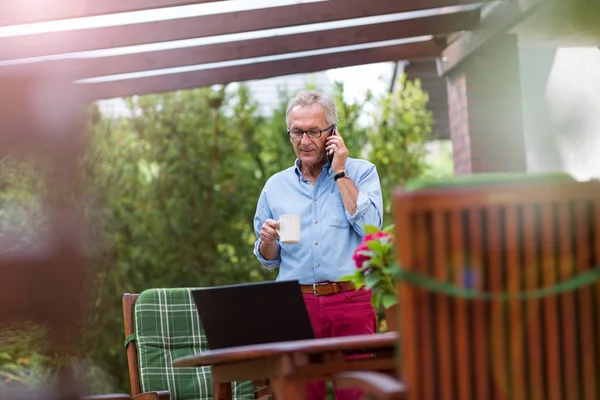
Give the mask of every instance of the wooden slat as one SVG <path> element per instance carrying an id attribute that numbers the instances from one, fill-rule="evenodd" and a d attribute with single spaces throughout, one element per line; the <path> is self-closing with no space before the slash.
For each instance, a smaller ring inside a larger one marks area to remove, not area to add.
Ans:
<path id="1" fill-rule="evenodd" d="M 563 366 L 563 375 L 566 394 L 567 398 L 572 398 L 576 399 L 580 398 L 578 380 L 579 374 L 578 367 L 577 342 L 576 330 L 577 322 L 575 311 L 575 303 L 574 292 L 568 292 L 560 295 L 562 352 L 561 362 Z M 559 251 L 558 258 L 558 281 L 564 281 L 573 277 L 574 271 L 574 257 L 571 246 L 571 240 L 574 235 L 572 229 L 569 204 L 565 203 L 558 204 L 558 225 L 559 229 L 557 230 Z"/>
<path id="2" fill-rule="evenodd" d="M 510 382 L 507 372 L 506 351 L 506 338 L 507 332 L 504 315 L 506 303 L 502 301 L 492 301 L 489 305 L 489 342 L 490 356 L 488 360 L 490 364 L 481 369 L 481 376 L 489 370 L 491 377 L 491 388 L 487 388 L 489 398 L 513 398 L 509 392 Z M 490 262 L 485 263 L 489 290 L 496 293 L 505 291 L 503 276 L 502 254 L 504 251 L 501 245 L 501 225 L 500 210 L 496 207 L 488 207 L 486 211 L 487 221 L 486 225 L 487 235 L 487 243 L 486 252 Z M 481 322 L 486 317 L 482 317 Z M 480 398 L 485 398 L 480 394 Z"/>
<path id="3" fill-rule="evenodd" d="M 402 280 L 398 280 L 397 286 L 399 297 L 398 296 L 400 310 L 402 335 L 399 335 L 401 357 L 397 357 L 397 369 L 400 379 L 406 382 L 416 382 L 420 378 L 417 372 L 419 362 L 416 349 L 422 345 L 418 335 L 417 316 L 417 309 L 418 305 L 414 287 Z M 408 233 L 414 231 L 414 225 L 407 202 L 395 197 L 394 205 L 395 237 L 402 237 Z M 396 255 L 397 263 L 405 268 L 412 268 L 417 255 L 411 241 L 400 241 L 396 242 L 397 249 Z M 419 387 L 415 384 L 412 384 L 408 397 L 417 399 L 421 398 Z"/>
<path id="4" fill-rule="evenodd" d="M 470 356 L 473 333 L 469 321 L 469 310 L 471 301 L 465 299 L 457 298 L 453 300 L 455 320 L 455 326 L 454 337 L 456 348 L 456 368 L 455 372 L 457 379 L 457 399 L 464 400 L 472 400 L 474 395 L 471 390 L 471 378 L 474 371 Z M 463 222 L 462 216 L 459 209 L 453 209 L 451 213 L 450 227 L 451 247 L 450 251 L 452 259 L 452 267 L 455 272 L 455 285 L 464 287 L 464 274 L 456 272 L 464 272 L 463 269 L 466 264 L 466 255 L 468 250 L 464 241 L 463 233 L 468 228 Z"/>
<path id="5" fill-rule="evenodd" d="M 49 0 L 33 2 L 29 0 L 5 0 L 0 3 L 0 26 L 18 25 L 39 22 L 94 16 L 145 10 L 157 8 L 162 8 L 214 2 L 221 0 L 100 0 Z"/>
<path id="6" fill-rule="evenodd" d="M 141 391 L 136 343 L 134 341 L 130 341 L 125 347 L 127 359 L 130 382 L 131 395 L 134 396 L 139 395 Z M 135 324 L 133 316 L 134 314 L 134 306 L 140 294 L 123 293 L 122 301 L 122 305 L 124 328 L 124 335 L 126 340 L 131 335 L 135 333 Z"/>
<path id="7" fill-rule="evenodd" d="M 331 0 L 322 2 L 290 5 L 261 9 L 194 17 L 91 29 L 84 29 L 0 38 L 0 61 L 104 49 L 119 47 L 172 41 L 293 26 L 325 22 L 435 8 L 445 6 L 474 3 L 474 0 L 410 0 L 400 1 L 378 0 Z"/>
<path id="8" fill-rule="evenodd" d="M 431 301 L 435 295 L 425 288 L 417 288 L 414 293 L 417 300 L 417 318 L 415 322 L 418 324 L 419 329 L 418 333 L 422 344 L 418 350 L 420 360 L 419 381 L 421 390 L 425 399 L 434 399 L 435 395 L 437 380 L 437 370 L 436 366 L 439 365 L 435 351 L 435 337 L 433 331 L 433 316 L 434 312 Z M 419 273 L 429 276 L 430 274 L 428 262 L 429 255 L 433 249 L 429 246 L 427 232 L 427 224 L 428 222 L 425 213 L 415 213 L 415 225 L 413 233 L 416 250 L 416 258 L 413 262 L 413 268 Z"/>
<path id="9" fill-rule="evenodd" d="M 439 55 L 440 48 L 435 40 L 404 44 L 328 54 L 309 57 L 293 58 L 282 60 L 229 67 L 208 69 L 197 71 L 99 83 L 86 83 L 84 89 L 88 99 L 106 99 L 110 98 L 172 91 L 233 82 L 267 78 L 285 75 L 321 71 L 333 68 L 407 59 L 434 57 Z"/>
<path id="10" fill-rule="evenodd" d="M 593 213 L 591 219 L 593 234 L 592 251 L 594 255 L 594 266 L 598 266 L 600 263 L 600 201 L 593 201 Z M 600 318 L 598 318 L 598 313 L 600 313 L 600 281 L 593 286 L 593 301 L 596 313 L 595 323 L 596 321 L 596 334 L 595 338 L 596 342 L 596 363 L 597 369 L 594 381 L 598 385 L 598 375 L 600 372 L 600 345 L 598 345 L 597 338 L 600 331 Z"/>
<path id="11" fill-rule="evenodd" d="M 558 320 L 558 302 L 556 296 L 549 296 L 543 299 L 544 318 L 545 326 L 544 331 L 545 335 L 546 373 L 545 375 L 547 384 L 546 394 L 548 400 L 558 400 L 562 398 L 561 391 L 562 382 L 560 372 L 561 359 L 560 358 L 560 338 Z M 542 287 L 552 286 L 556 284 L 555 263 L 556 259 L 552 256 L 554 248 L 553 233 L 553 212 L 551 204 L 543 204 L 541 208 L 542 231 Z"/>
<path id="12" fill-rule="evenodd" d="M 544 383 L 544 373 L 542 335 L 541 322 L 542 324 L 541 309 L 541 301 L 536 299 L 531 299 L 526 302 L 526 315 L 525 324 L 527 333 L 526 338 L 527 344 L 529 388 L 527 399 L 536 400 L 541 400 L 546 399 Z M 538 276 L 540 275 L 541 263 L 538 259 L 537 254 L 537 248 L 541 241 L 541 237 L 536 232 L 536 226 L 539 225 L 539 219 L 536 215 L 536 209 L 534 205 L 529 204 L 524 207 L 524 225 L 526 232 L 524 241 L 525 283 L 525 290 L 532 291 L 537 289 L 541 286 L 538 282 Z"/>
<path id="13" fill-rule="evenodd" d="M 483 301 L 473 300 L 472 305 L 473 327 L 476 327 L 473 333 L 473 341 L 470 347 L 474 357 L 474 363 L 473 367 L 477 378 L 475 381 L 475 398 L 479 400 L 491 399 L 490 386 L 490 361 L 489 357 L 490 345 L 488 339 L 490 336 L 488 319 L 489 315 L 489 304 Z M 469 231 L 470 241 L 468 250 L 471 256 L 471 265 L 478 282 L 475 286 L 475 290 L 484 291 L 489 290 L 488 284 L 490 271 L 493 267 L 484 264 L 482 247 L 483 241 L 482 223 L 479 208 L 474 207 L 469 209 Z"/>
<path id="14" fill-rule="evenodd" d="M 598 398 L 596 387 L 597 375 L 598 371 L 595 366 L 594 359 L 596 352 L 597 343 L 594 337 L 594 331 L 593 322 L 594 322 L 592 289 L 588 287 L 580 289 L 579 298 L 580 316 L 579 320 L 580 346 L 583 359 L 581 372 L 584 392 L 582 398 L 586 400 L 594 400 Z M 591 262 L 591 252 L 589 240 L 589 232 L 588 227 L 593 224 L 590 220 L 586 210 L 587 206 L 586 202 L 578 202 L 575 209 L 576 219 L 575 235 L 576 239 L 576 260 L 577 272 L 581 273 L 589 269 Z"/>
<path id="15" fill-rule="evenodd" d="M 267 56 L 337 47 L 429 35 L 438 35 L 471 28 L 479 21 L 479 10 L 467 11 L 370 25 L 271 37 L 168 50 L 107 57 L 83 59 L 65 59 L 14 65 L 2 68 L 5 70 L 31 68 L 50 68 L 74 70 L 80 78 L 85 78 L 186 66 Z"/>
<path id="16" fill-rule="evenodd" d="M 450 299 L 445 295 L 439 294 L 435 296 L 436 308 L 436 338 L 438 345 L 439 352 L 437 361 L 439 374 L 438 378 L 439 380 L 438 386 L 440 391 L 438 395 L 440 400 L 451 400 L 456 398 L 453 387 L 452 373 L 454 362 L 452 355 L 452 350 L 454 347 L 452 343 L 450 315 Z M 431 244 L 434 249 L 432 249 L 434 266 L 434 277 L 440 281 L 446 281 L 449 272 L 448 265 L 449 253 L 446 247 L 446 229 L 443 211 L 436 211 L 433 216 L 433 239 Z"/>
<path id="17" fill-rule="evenodd" d="M 440 76 L 444 76 L 452 70 L 474 52 L 489 41 L 501 34 L 509 30 L 518 23 L 537 10 L 544 4 L 544 0 L 513 0 L 509 1 L 501 1 L 488 13 L 483 15 L 481 23 L 476 29 L 462 33 L 459 38 L 450 44 L 444 51 L 442 55 L 438 60 L 438 72 Z"/>
<path id="18" fill-rule="evenodd" d="M 511 363 L 511 371 L 512 389 L 511 398 L 515 400 L 527 400 L 527 395 L 525 389 L 525 367 L 524 346 L 522 318 L 524 303 L 517 301 L 513 301 L 508 304 L 509 314 L 509 352 Z M 525 245 L 525 241 L 529 239 L 529 236 L 520 236 L 520 232 L 518 222 L 518 210 L 516 206 L 507 207 L 506 214 L 506 226 L 505 235 L 506 245 L 507 291 L 510 293 L 516 293 L 522 291 L 521 282 L 521 276 L 527 273 L 526 269 L 531 268 L 531 264 L 520 265 L 520 258 L 521 250 Z"/>

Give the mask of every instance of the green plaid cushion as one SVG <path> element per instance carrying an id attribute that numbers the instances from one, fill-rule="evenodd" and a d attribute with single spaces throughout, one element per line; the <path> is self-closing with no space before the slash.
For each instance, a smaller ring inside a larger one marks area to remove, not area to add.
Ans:
<path id="1" fill-rule="evenodd" d="M 196 307 L 191 294 L 191 288 L 175 288 L 171 289 L 150 289 L 141 293 L 135 304 L 134 316 L 141 388 L 142 392 L 168 390 L 172 400 L 213 400 L 213 394 L 210 367 L 192 368 L 176 368 L 172 366 L 173 360 L 208 350 L 208 344 L 197 313 Z M 233 398 L 241 400 L 254 399 L 254 390 L 252 382 L 233 383 Z"/>

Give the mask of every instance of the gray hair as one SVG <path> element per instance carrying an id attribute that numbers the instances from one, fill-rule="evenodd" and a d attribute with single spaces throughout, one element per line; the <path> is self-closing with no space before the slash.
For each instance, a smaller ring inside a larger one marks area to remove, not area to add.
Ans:
<path id="1" fill-rule="evenodd" d="M 338 119 L 335 101 L 329 96 L 323 93 L 313 90 L 302 90 L 293 97 L 288 103 L 286 111 L 286 124 L 289 129 L 289 114 L 292 109 L 297 106 L 304 107 L 312 106 L 314 104 L 318 104 L 322 106 L 325 114 L 326 124 L 331 125 L 336 124 Z"/>

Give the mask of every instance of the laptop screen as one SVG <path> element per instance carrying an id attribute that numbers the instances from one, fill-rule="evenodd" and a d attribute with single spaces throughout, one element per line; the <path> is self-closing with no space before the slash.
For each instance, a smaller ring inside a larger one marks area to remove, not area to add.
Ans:
<path id="1" fill-rule="evenodd" d="M 197 289 L 192 292 L 210 350 L 249 345 L 309 339 L 314 338 L 314 334 L 298 281 L 271 281 L 265 282 L 219 286 Z"/>

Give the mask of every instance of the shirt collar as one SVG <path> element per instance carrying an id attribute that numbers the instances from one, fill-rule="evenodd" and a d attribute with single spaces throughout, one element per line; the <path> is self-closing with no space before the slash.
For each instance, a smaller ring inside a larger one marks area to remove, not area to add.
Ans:
<path id="1" fill-rule="evenodd" d="M 302 179 L 301 166 L 301 161 L 297 158 L 296 157 L 294 164 L 294 170 L 298 177 Z M 325 171 L 327 175 L 332 175 L 334 170 L 330 169 L 331 165 L 328 160 L 322 167 L 322 171 Z"/>

